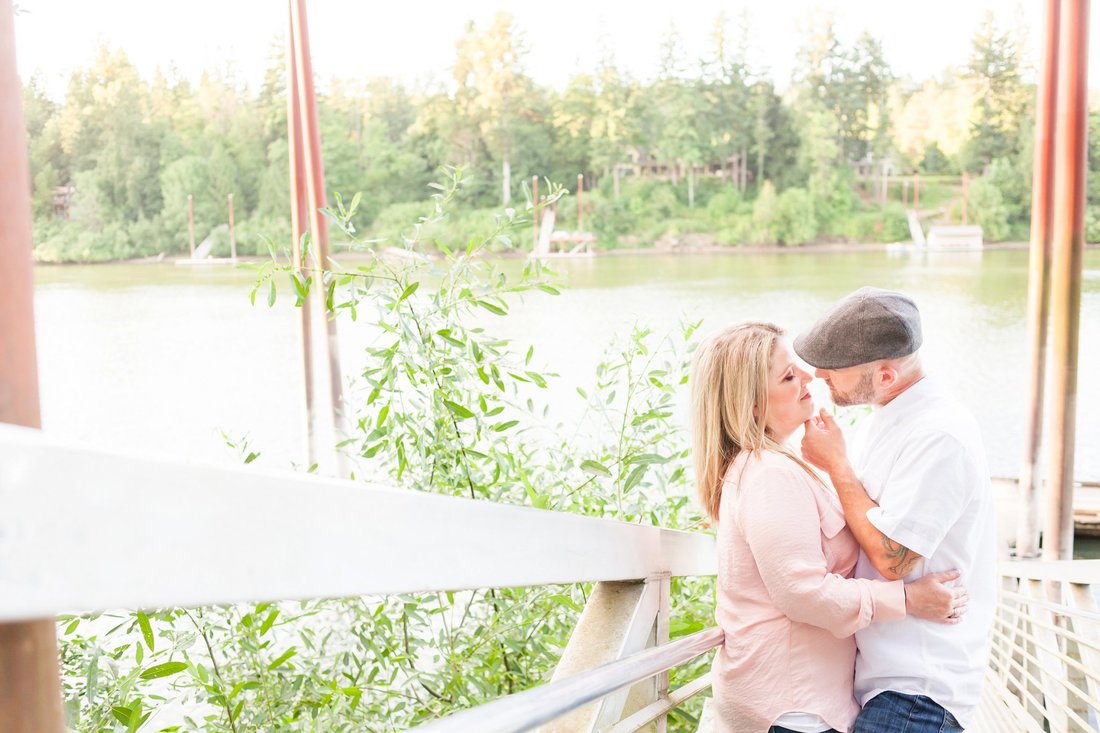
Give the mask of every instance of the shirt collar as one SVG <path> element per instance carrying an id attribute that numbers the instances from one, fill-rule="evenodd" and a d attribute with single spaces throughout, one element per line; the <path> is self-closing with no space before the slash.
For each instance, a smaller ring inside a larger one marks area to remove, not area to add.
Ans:
<path id="1" fill-rule="evenodd" d="M 931 377 L 925 376 L 905 390 L 884 406 L 874 406 L 872 409 L 874 425 L 878 427 L 891 423 L 915 411 L 932 399 L 939 393 L 938 383 Z"/>

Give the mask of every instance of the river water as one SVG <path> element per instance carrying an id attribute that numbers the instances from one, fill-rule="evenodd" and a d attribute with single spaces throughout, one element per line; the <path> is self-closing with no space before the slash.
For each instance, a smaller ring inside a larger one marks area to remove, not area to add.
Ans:
<path id="1" fill-rule="evenodd" d="M 194 461 L 228 463 L 240 460 L 220 436 L 247 437 L 273 467 L 302 459 L 302 408 L 295 313 L 285 292 L 273 309 L 248 303 L 253 271 L 226 267 L 188 267 L 160 264 L 37 267 L 35 305 L 44 425 L 51 434 L 104 447 Z M 554 262 L 566 288 L 560 296 L 530 295 L 505 318 L 485 317 L 498 333 L 535 346 L 539 362 L 561 375 L 552 388 L 564 396 L 589 382 L 603 350 L 636 323 L 660 332 L 675 329 L 680 321 L 703 319 L 702 332 L 745 319 L 769 319 L 795 332 L 808 326 L 833 301 L 864 284 L 905 290 L 917 299 L 924 321 L 926 365 L 978 415 L 994 475 L 1018 475 L 1025 425 L 1027 252 L 1019 250 L 895 255 L 879 252 L 803 252 L 733 255 L 626 255 Z M 1100 387 L 1092 375 L 1100 365 L 1100 250 L 1087 251 L 1082 303 L 1076 472 L 1079 479 L 1100 480 Z M 368 337 L 360 325 L 341 322 L 341 359 L 352 374 Z"/>

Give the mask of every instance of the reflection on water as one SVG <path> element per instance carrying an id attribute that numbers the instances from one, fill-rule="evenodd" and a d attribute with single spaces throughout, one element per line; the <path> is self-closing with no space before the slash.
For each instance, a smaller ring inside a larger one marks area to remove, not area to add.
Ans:
<path id="1" fill-rule="evenodd" d="M 38 268 L 36 309 L 44 422 L 53 433 L 96 443 L 192 459 L 230 461 L 235 457 L 220 444 L 219 429 L 236 437 L 248 433 L 266 458 L 280 456 L 278 466 L 299 458 L 301 406 L 294 313 L 285 295 L 273 310 L 248 304 L 251 272 L 218 267 L 199 268 L 155 265 Z M 505 319 L 485 315 L 486 324 L 524 344 L 534 342 L 538 360 L 561 375 L 557 388 L 564 397 L 589 381 L 600 354 L 635 322 L 670 331 L 682 320 L 704 319 L 703 331 L 748 318 L 773 320 L 794 333 L 808 326 L 832 301 L 865 284 L 905 290 L 917 298 L 924 320 L 926 364 L 979 416 L 995 475 L 1017 475 L 1025 423 L 1025 332 L 1027 252 L 992 252 L 890 256 L 885 253 L 790 253 L 744 256 L 613 256 L 553 263 L 569 287 L 559 296 L 531 295 Z M 1077 477 L 1100 480 L 1100 455 L 1090 449 L 1100 440 L 1100 390 L 1089 368 L 1100 365 L 1100 250 L 1086 252 L 1080 354 Z M 342 359 L 350 374 L 368 337 L 362 325 L 341 323 Z"/>

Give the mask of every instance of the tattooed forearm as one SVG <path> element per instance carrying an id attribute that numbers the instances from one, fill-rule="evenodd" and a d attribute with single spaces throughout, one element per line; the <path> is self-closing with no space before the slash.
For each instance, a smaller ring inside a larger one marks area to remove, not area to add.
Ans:
<path id="1" fill-rule="evenodd" d="M 889 568 L 892 573 L 899 578 L 907 576 L 912 570 L 921 556 L 912 552 L 904 546 L 895 542 L 885 535 L 881 535 L 887 561 L 892 563 Z"/>

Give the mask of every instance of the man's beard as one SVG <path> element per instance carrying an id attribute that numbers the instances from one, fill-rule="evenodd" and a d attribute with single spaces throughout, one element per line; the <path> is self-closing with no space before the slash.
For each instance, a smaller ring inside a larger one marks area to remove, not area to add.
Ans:
<path id="1" fill-rule="evenodd" d="M 832 399 L 836 406 L 848 406 L 872 403 L 874 396 L 873 380 L 871 371 L 867 371 L 860 376 L 860 380 L 852 390 L 843 393 L 836 389 L 831 382 L 829 386 Z"/>

